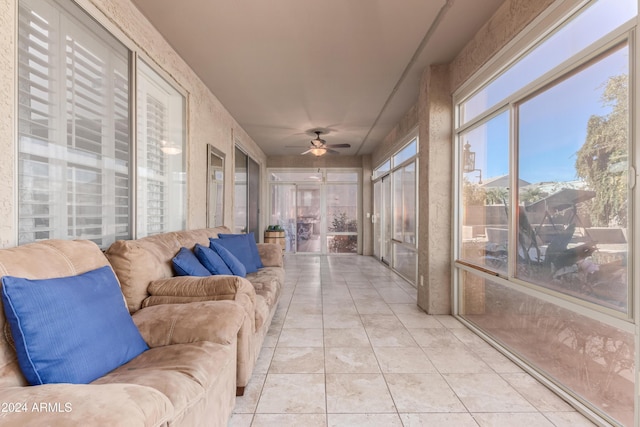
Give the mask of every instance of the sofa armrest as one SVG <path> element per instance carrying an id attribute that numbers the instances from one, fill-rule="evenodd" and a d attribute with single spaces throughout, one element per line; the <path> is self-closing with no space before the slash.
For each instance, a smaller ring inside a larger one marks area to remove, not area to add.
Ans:
<path id="1" fill-rule="evenodd" d="M 251 327 L 255 329 L 256 293 L 254 286 L 247 279 L 237 276 L 221 275 L 203 277 L 189 276 L 179 276 L 153 281 L 149 285 L 147 291 L 150 295 L 142 303 L 143 308 L 159 305 L 191 303 L 201 301 L 218 301 L 231 300 L 241 305 L 247 314 Z"/>
<path id="2" fill-rule="evenodd" d="M 238 276 L 222 275 L 198 277 L 200 276 L 177 276 L 153 281 L 149 283 L 147 290 L 151 296 L 199 297 L 206 297 L 212 300 L 235 300 L 239 294 L 246 294 L 252 302 L 255 303 L 255 290 L 249 281 L 244 278 Z"/>
<path id="3" fill-rule="evenodd" d="M 283 267 L 284 263 L 283 259 L 282 246 L 276 243 L 258 243 L 257 245 L 259 254 L 262 262 L 265 267 Z"/>
<path id="4" fill-rule="evenodd" d="M 107 384 L 103 385 L 48 384 L 39 386 L 9 387 L 0 389 L 0 404 L 4 410 L 0 411 L 0 425 L 7 427 L 31 426 L 36 427 L 96 425 L 109 426 L 166 426 L 175 416 L 174 406 L 166 396 L 153 388 L 132 384 Z"/>
<path id="5" fill-rule="evenodd" d="M 143 338 L 151 348 L 169 345 L 206 341 L 228 345 L 236 341 L 238 332 L 244 321 L 246 314 L 245 310 L 238 304 L 232 301 L 202 301 L 185 304 L 164 304 L 146 307 L 133 314 L 133 319 Z"/>

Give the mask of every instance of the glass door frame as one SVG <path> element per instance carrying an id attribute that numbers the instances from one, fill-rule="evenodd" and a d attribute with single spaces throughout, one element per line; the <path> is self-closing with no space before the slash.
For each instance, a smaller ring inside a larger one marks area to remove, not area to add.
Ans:
<path id="1" fill-rule="evenodd" d="M 302 254 L 347 255 L 362 253 L 362 235 L 363 230 L 362 215 L 362 188 L 361 169 L 357 168 L 274 168 L 267 170 L 269 185 L 269 208 L 270 224 L 276 225 L 280 219 L 274 217 L 274 209 L 277 205 L 274 199 L 273 187 L 278 186 L 294 186 L 296 194 L 296 206 L 293 211 L 297 212 L 297 201 L 299 188 L 306 186 L 310 187 L 318 186 L 320 193 L 320 251 L 315 252 L 302 252 L 298 251 L 297 220 L 296 214 L 296 226 L 285 229 L 291 252 Z M 348 185 L 356 184 L 358 197 L 356 208 L 357 233 L 345 232 L 329 232 L 327 214 L 327 195 L 328 187 L 332 185 Z M 328 236 L 341 236 L 344 235 L 357 235 L 357 249 L 355 253 L 348 253 L 330 252 L 328 246 Z M 357 173 L 357 181 L 327 181 L 327 175 L 337 172 Z M 274 180 L 274 174 L 282 174 L 280 180 Z"/>

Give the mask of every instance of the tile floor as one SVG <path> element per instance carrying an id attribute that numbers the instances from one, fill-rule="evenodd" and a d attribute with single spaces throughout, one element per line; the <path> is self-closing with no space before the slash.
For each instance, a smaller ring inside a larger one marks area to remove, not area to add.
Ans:
<path id="1" fill-rule="evenodd" d="M 416 307 L 416 290 L 373 258 L 358 256 L 330 256 L 286 255 L 286 285 L 250 383 L 243 396 L 238 398 L 229 426 L 234 427 L 397 426 L 449 426 L 460 427 L 513 426 L 542 427 L 565 426 L 577 427 L 593 425 L 587 419 L 450 316 L 429 316 Z"/>

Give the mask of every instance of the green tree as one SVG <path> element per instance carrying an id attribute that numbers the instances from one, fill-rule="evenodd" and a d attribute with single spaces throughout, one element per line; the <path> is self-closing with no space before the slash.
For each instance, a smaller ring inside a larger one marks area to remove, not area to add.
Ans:
<path id="1" fill-rule="evenodd" d="M 627 225 L 627 208 L 628 134 L 628 75 L 624 74 L 609 78 L 605 84 L 602 99 L 603 105 L 611 107 L 611 111 L 603 116 L 594 115 L 590 117 L 587 127 L 587 135 L 585 143 L 578 151 L 575 165 L 578 176 L 586 181 L 588 185 L 597 194 L 592 201 L 591 220 L 594 226 Z"/>

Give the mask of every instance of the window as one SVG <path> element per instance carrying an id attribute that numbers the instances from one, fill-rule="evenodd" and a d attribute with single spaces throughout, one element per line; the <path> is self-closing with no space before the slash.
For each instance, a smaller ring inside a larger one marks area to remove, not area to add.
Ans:
<path id="1" fill-rule="evenodd" d="M 354 254 L 358 252 L 358 202 L 359 196 L 358 173 L 349 171 L 344 172 L 332 171 L 327 171 L 326 176 L 326 206 L 327 228 L 327 249 L 329 253 L 350 253 Z"/>
<path id="2" fill-rule="evenodd" d="M 184 154 L 185 150 L 185 98 L 163 78 L 143 61 L 138 61 L 137 72 L 137 172 L 137 237 L 185 229 L 186 224 L 186 179 Z"/>
<path id="3" fill-rule="evenodd" d="M 19 2 L 18 87 L 18 146 L 19 192 L 18 196 L 19 244 L 52 238 L 69 239 L 91 239 L 104 248 L 115 240 L 130 237 L 130 169 L 129 52 L 125 47 L 70 2 L 56 3 L 44 0 L 31 0 Z"/>
<path id="4" fill-rule="evenodd" d="M 417 281 L 417 254 L 418 210 L 417 206 L 418 170 L 418 141 L 416 137 L 412 137 L 405 145 L 374 171 L 374 211 L 372 220 L 374 225 L 374 254 L 383 262 L 387 263 L 407 280 L 415 285 Z"/>
<path id="5" fill-rule="evenodd" d="M 630 46 L 635 43 L 633 22 L 638 10 L 636 1 L 595 0 L 570 16 L 557 16 L 557 28 L 491 80 L 489 84 L 468 94 L 455 94 L 459 114 L 456 133 L 457 155 L 456 296 L 456 312 L 573 396 L 577 396 L 608 421 L 633 426 L 634 404 L 635 350 L 632 321 L 631 274 L 627 261 L 632 259 L 631 196 L 628 181 L 633 136 L 628 118 L 635 116 L 630 102 L 634 79 Z"/>
<path id="6" fill-rule="evenodd" d="M 72 2 L 64 0 L 19 0 L 18 85 L 18 188 L 19 244 L 46 239 L 90 239 L 105 249 L 114 241 L 185 228 L 186 208 L 185 145 L 186 99 L 143 61 L 137 61 L 136 81 L 137 85 L 137 152 L 132 151 L 131 111 L 132 85 L 130 81 L 131 53 L 127 48 Z M 132 199 L 132 171 L 137 165 L 136 202 Z M 136 206 L 137 218 L 132 218 L 132 204 Z"/>
<path id="7" fill-rule="evenodd" d="M 257 240 L 260 232 L 259 228 L 260 170 L 259 164 L 252 158 L 238 147 L 236 145 L 235 152 L 235 167 L 234 176 L 235 180 L 234 217 L 234 233 L 248 233 L 253 232 Z"/>

